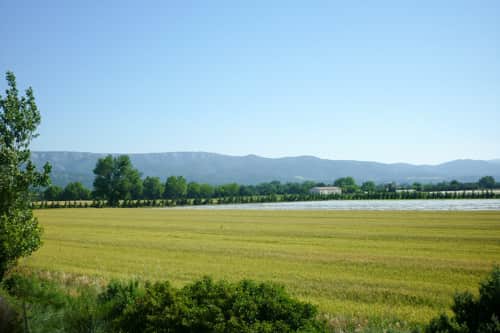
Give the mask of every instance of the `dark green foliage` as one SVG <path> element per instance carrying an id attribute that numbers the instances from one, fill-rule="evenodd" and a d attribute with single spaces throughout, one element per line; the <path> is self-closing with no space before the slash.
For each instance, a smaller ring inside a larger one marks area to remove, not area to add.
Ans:
<path id="1" fill-rule="evenodd" d="M 102 318 L 107 323 L 106 325 L 110 331 L 119 331 L 121 325 L 122 325 L 129 320 L 126 319 L 129 309 L 133 307 L 137 299 L 142 295 L 143 291 L 139 286 L 138 281 L 131 281 L 127 283 L 121 283 L 117 281 L 111 281 L 108 285 L 105 291 L 98 296 L 98 303 L 101 308 Z"/>
<path id="2" fill-rule="evenodd" d="M 465 328 L 458 325 L 456 321 L 452 320 L 445 314 L 441 314 L 440 316 L 435 318 L 431 320 L 425 331 L 425 332 L 430 333 L 464 333 L 469 332 Z"/>
<path id="3" fill-rule="evenodd" d="M 109 205 L 113 207 L 118 206 L 120 199 L 137 199 L 141 197 L 142 193 L 142 182 L 138 170 L 133 167 L 128 156 L 124 155 L 116 157 L 109 155 L 106 158 L 99 159 L 94 170 L 94 174 L 96 175 L 94 182 L 94 190 L 95 196 L 99 199 L 106 199 Z"/>
<path id="4" fill-rule="evenodd" d="M 135 298 L 124 307 L 122 302 L 117 302 L 119 309 L 124 308 L 122 311 L 115 310 L 116 317 L 109 318 L 114 325 L 114 329 L 123 332 L 183 332 L 180 327 L 182 327 L 180 309 L 184 303 L 179 299 L 177 291 L 171 287 L 168 282 L 158 282 L 153 284 L 146 284 L 143 295 Z M 120 295 L 116 295 L 121 299 L 124 298 Z"/>
<path id="5" fill-rule="evenodd" d="M 109 332 L 108 330 L 105 330 L 105 322 L 102 317 L 101 312 L 102 311 L 97 305 L 96 298 L 97 300 L 97 294 L 91 288 L 84 288 L 86 289 L 81 289 L 76 297 L 67 297 L 67 302 L 62 315 L 63 323 L 63 332 L 77 332 L 86 333 Z"/>
<path id="6" fill-rule="evenodd" d="M 317 311 L 314 306 L 294 300 L 281 287 L 265 283 L 258 283 L 247 280 L 234 284 L 223 281 L 215 282 L 209 278 L 204 278 L 179 290 L 174 288 L 167 282 L 159 282 L 152 284 L 145 284 L 143 295 L 130 285 L 110 285 L 101 298 L 107 310 L 108 316 L 115 330 L 125 332 L 296 332 L 301 330 L 310 332 L 321 331 L 322 324 L 315 320 Z"/>
<path id="7" fill-rule="evenodd" d="M 283 183 L 276 181 L 255 185 L 241 185 L 234 183 L 215 186 L 193 182 L 187 183 L 183 177 L 171 175 L 163 185 L 158 177 L 146 177 L 142 183 L 138 176 L 134 176 L 135 182 L 125 181 L 129 190 L 120 191 L 118 186 L 115 191 L 110 191 L 112 182 L 98 175 L 95 183 L 114 194 L 114 199 L 108 199 L 108 205 L 124 207 L 145 207 L 216 204 L 310 201 L 319 200 L 365 200 L 369 199 L 382 200 L 441 199 L 451 199 L 500 198 L 500 194 L 496 194 L 489 190 L 478 191 L 478 183 L 461 183 L 455 180 L 448 183 L 429 184 L 423 185 L 418 183 L 401 185 L 395 183 L 381 184 L 377 185 L 371 181 L 364 182 L 359 188 L 352 177 L 338 178 L 334 183 L 342 186 L 342 194 L 320 195 L 310 193 L 310 189 L 315 186 L 329 186 L 329 184 L 319 183 L 308 181 L 301 183 Z M 58 194 L 59 188 L 50 186 L 44 193 L 45 200 L 74 200 L 78 197 L 85 198 L 86 194 L 65 195 L 67 193 L 75 193 L 79 191 L 65 189 L 64 193 Z M 34 203 L 34 208 L 86 207 L 74 202 L 69 204 L 47 203 Z M 98 163 L 102 169 L 112 170 L 113 159 L 109 156 Z M 107 198 L 103 191 L 96 188 L 93 199 L 103 199 Z M 93 202 L 92 207 L 101 207 L 105 204 L 105 200 L 97 205 Z M 152 202 L 150 201 L 159 199 L 162 195 L 166 200 Z M 89 193 L 83 187 L 79 193 Z M 463 189 L 476 189 L 476 191 L 463 191 Z M 114 173 L 109 171 L 109 179 Z M 75 182 L 67 186 L 75 187 Z M 39 193 L 34 192 L 36 197 Z"/>
<path id="8" fill-rule="evenodd" d="M 167 282 L 161 282 L 140 284 L 136 280 L 126 283 L 113 281 L 99 294 L 91 287 L 81 288 L 75 291 L 66 290 L 53 283 L 41 280 L 37 277 L 14 274 L 4 281 L 4 288 L 18 300 L 13 302 L 18 311 L 14 321 L 17 325 L 25 323 L 32 332 L 203 332 L 326 332 L 325 324 L 316 319 L 317 311 L 314 306 L 292 299 L 282 287 L 267 283 L 259 283 L 247 280 L 236 283 L 221 281 L 216 282 L 207 277 L 179 289 L 173 287 Z M 21 314 L 24 306 L 25 315 Z"/>
<path id="9" fill-rule="evenodd" d="M 372 181 L 366 181 L 368 182 L 364 182 L 361 187 L 361 190 L 368 193 L 371 193 L 376 191 L 376 184 Z"/>
<path id="10" fill-rule="evenodd" d="M 35 278 L 17 274 L 9 276 L 4 282 L 3 285 L 10 295 L 17 298 L 17 303 L 18 313 L 25 331 L 27 326 L 31 332 L 57 332 L 64 324 L 63 318 L 64 310 L 68 302 L 68 298 L 55 284 Z"/>
<path id="11" fill-rule="evenodd" d="M 342 188 L 342 192 L 345 193 L 355 193 L 358 189 L 358 187 L 355 181 L 352 177 L 344 177 L 336 180 L 335 179 L 334 185 Z"/>
<path id="12" fill-rule="evenodd" d="M 82 183 L 78 182 L 72 182 L 74 183 L 70 183 L 65 187 L 58 200 L 86 200 L 90 199 L 91 195 L 91 191 L 84 187 Z"/>
<path id="13" fill-rule="evenodd" d="M 145 199 L 158 199 L 162 197 L 163 193 L 163 186 L 159 177 L 146 177 L 143 182 L 143 195 Z"/>
<path id="14" fill-rule="evenodd" d="M 4 288 L 8 291 L 10 295 L 17 297 L 28 303 L 40 303 L 45 306 L 51 306 L 59 308 L 65 305 L 65 298 L 58 290 L 56 285 L 47 281 L 43 281 L 39 279 L 18 274 L 13 274 L 3 281 Z"/>
<path id="15" fill-rule="evenodd" d="M 487 279 L 480 284 L 479 291 L 479 297 L 475 298 L 470 292 L 466 292 L 455 295 L 452 310 L 454 313 L 454 317 L 450 318 L 446 314 L 432 320 L 426 330 L 429 333 L 463 333 L 467 332 L 474 333 L 500 333 L 500 267 L 495 267 Z"/>
<path id="16" fill-rule="evenodd" d="M 26 96 L 20 97 L 16 85 L 14 73 L 6 72 L 8 88 L 4 99 L 0 94 L 0 282 L 8 268 L 15 264 L 18 258 L 29 255 L 40 246 L 41 229 L 31 211 L 30 188 L 48 185 L 49 181 L 50 165 L 45 164 L 43 172 L 38 172 L 30 159 L 30 153 L 29 146 L 33 138 L 37 136 L 36 131 L 41 119 L 40 114 L 35 103 L 35 99 L 31 88 L 26 89 Z"/>
<path id="17" fill-rule="evenodd" d="M 212 186 L 209 184 L 200 184 L 200 196 L 203 198 L 207 198 L 207 199 L 212 197 L 214 192 L 213 186 Z"/>
<path id="18" fill-rule="evenodd" d="M 61 200 L 61 197 L 63 190 L 61 187 L 52 185 L 48 187 L 47 187 L 43 193 L 43 199 L 49 201 L 54 201 Z"/>
<path id="19" fill-rule="evenodd" d="M 167 199 L 175 199 L 184 198 L 187 194 L 187 183 L 185 178 L 181 176 L 172 176 L 168 177 L 165 184 L 164 193 L 164 197 Z"/>
<path id="20" fill-rule="evenodd" d="M 484 176 L 486 177 L 482 177 L 478 182 L 479 187 L 483 189 L 492 189 L 494 188 L 496 183 L 494 178 L 491 176 Z"/>
<path id="21" fill-rule="evenodd" d="M 3 285 L 12 297 L 16 297 L 10 301 L 16 306 L 24 331 L 28 328 L 30 332 L 42 332 L 46 333 L 61 332 L 106 332 L 104 329 L 104 322 L 101 314 L 101 310 L 97 305 L 97 293 L 91 288 L 81 288 L 70 293 L 54 283 L 46 280 L 42 280 L 34 276 L 26 276 L 18 274 L 14 274 L 4 281 Z"/>
<path id="22" fill-rule="evenodd" d="M 200 198 L 201 196 L 201 189 L 200 184 L 199 184 L 195 182 L 190 182 L 187 187 L 187 197 L 190 198 Z"/>
<path id="23" fill-rule="evenodd" d="M 22 319 L 19 313 L 19 309 L 15 308 L 12 303 L 15 302 L 12 298 L 7 295 L 1 295 L 5 293 L 3 293 L 0 288 L 0 332 L 6 332 L 15 333 L 22 332 Z"/>

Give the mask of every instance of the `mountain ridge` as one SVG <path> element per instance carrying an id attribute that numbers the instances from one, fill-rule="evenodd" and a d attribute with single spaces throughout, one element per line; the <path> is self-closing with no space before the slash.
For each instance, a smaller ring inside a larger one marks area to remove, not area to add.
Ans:
<path id="1" fill-rule="evenodd" d="M 158 176 L 164 181 L 169 175 L 183 175 L 190 181 L 204 182 L 212 184 L 235 182 L 243 184 L 254 184 L 267 181 L 278 180 L 284 182 L 310 180 L 329 183 L 340 177 L 352 176 L 359 182 L 370 180 L 377 182 L 388 182 L 395 181 L 400 183 L 448 181 L 454 179 L 461 181 L 475 181 L 482 176 L 490 175 L 500 180 L 500 168 L 498 160 L 485 160 L 459 159 L 434 165 L 416 165 L 402 162 L 394 163 L 385 163 L 372 161 L 340 160 L 325 159 L 309 155 L 272 158 L 251 154 L 242 156 L 228 155 L 210 152 L 195 152 L 183 151 L 181 152 L 144 153 L 134 153 L 128 154 L 136 168 L 145 176 Z M 32 160 L 39 168 L 47 161 L 53 166 L 52 177 L 54 184 L 63 186 L 70 182 L 79 181 L 90 188 L 94 177 L 92 171 L 98 159 L 108 155 L 107 153 L 78 152 L 70 151 L 32 151 Z M 110 153 L 115 156 L 121 153 Z"/>

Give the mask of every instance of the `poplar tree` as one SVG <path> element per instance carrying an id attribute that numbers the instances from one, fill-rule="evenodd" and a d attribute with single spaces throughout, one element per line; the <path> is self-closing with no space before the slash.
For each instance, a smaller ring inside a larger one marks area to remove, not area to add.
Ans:
<path id="1" fill-rule="evenodd" d="M 41 121 L 41 117 L 35 102 L 33 91 L 31 87 L 25 91 L 25 96 L 20 96 L 17 88 L 15 75 L 11 72 L 6 73 L 7 87 L 4 97 L 0 95 L 0 281 L 8 269 L 14 265 L 20 257 L 27 256 L 39 248 L 41 241 L 41 229 L 31 210 L 30 193 L 31 188 L 49 185 L 49 176 L 51 168 L 48 162 L 43 168 L 43 172 L 38 172 L 34 164 L 31 160 L 29 146 L 32 140 L 37 137 L 36 130 Z"/>

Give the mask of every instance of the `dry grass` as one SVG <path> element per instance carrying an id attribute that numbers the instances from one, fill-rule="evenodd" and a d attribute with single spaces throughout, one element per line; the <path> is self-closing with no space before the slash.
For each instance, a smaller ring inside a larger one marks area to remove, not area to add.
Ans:
<path id="1" fill-rule="evenodd" d="M 421 323 L 449 307 L 454 291 L 467 289 L 476 290 L 478 283 L 496 263 L 500 263 L 500 212 L 382 212 L 342 211 L 231 211 L 137 209 L 67 209 L 37 210 L 36 214 L 45 230 L 43 247 L 24 263 L 32 269 L 71 275 L 108 278 L 168 279 L 178 286 L 204 275 L 231 280 L 246 278 L 275 281 L 284 284 L 294 295 L 314 303 L 333 321 L 362 322 L 366 320 L 411 323 Z"/>

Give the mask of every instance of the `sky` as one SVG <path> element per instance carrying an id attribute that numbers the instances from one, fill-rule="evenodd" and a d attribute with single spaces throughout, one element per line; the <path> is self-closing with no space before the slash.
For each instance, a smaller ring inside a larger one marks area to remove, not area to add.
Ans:
<path id="1" fill-rule="evenodd" d="M 0 0 L 0 90 L 2 95 L 6 87 L 3 73 L 9 69 L 16 74 L 19 88 L 33 87 L 42 118 L 38 137 L 31 146 L 32 150 L 131 153 L 183 151 L 203 151 L 234 155 L 254 154 L 267 157 L 312 155 L 320 158 L 434 164 L 456 159 L 500 159 L 500 1 L 219 1 L 14 1 Z"/>

